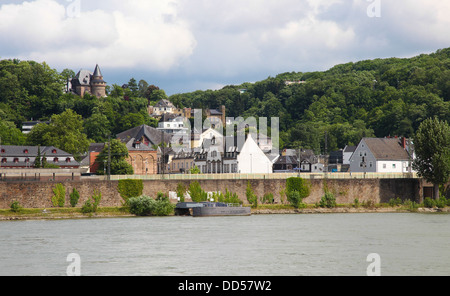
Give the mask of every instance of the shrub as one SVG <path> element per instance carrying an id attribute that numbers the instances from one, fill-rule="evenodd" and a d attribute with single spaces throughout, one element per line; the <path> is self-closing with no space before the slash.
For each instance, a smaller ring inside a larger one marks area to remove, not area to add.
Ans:
<path id="1" fill-rule="evenodd" d="M 142 196 L 130 198 L 128 201 L 129 211 L 133 214 L 139 216 L 166 216 L 171 214 L 174 209 L 174 205 L 171 204 L 169 199 L 166 195 L 162 195 L 161 198 L 156 200 L 148 196 Z"/>
<path id="2" fill-rule="evenodd" d="M 81 209 L 81 212 L 86 214 L 87 213 L 93 213 L 97 212 L 98 207 L 100 203 L 102 196 L 102 195 L 99 191 L 95 190 L 93 196 L 84 203 Z"/>
<path id="3" fill-rule="evenodd" d="M 246 192 L 247 201 L 251 204 L 253 208 L 257 208 L 258 204 L 258 198 L 254 192 L 250 183 L 250 181 L 249 180 L 247 185 Z"/>
<path id="4" fill-rule="evenodd" d="M 296 208 L 300 208 L 304 207 L 303 200 L 303 199 L 301 196 L 300 192 L 296 191 L 291 191 L 287 193 L 287 200 Z"/>
<path id="5" fill-rule="evenodd" d="M 13 201 L 10 206 L 10 210 L 15 213 L 19 212 L 22 208 L 22 207 L 18 201 Z"/>
<path id="6" fill-rule="evenodd" d="M 389 206 L 393 207 L 398 206 L 402 204 L 402 200 L 398 197 L 397 198 L 393 198 L 389 200 Z"/>
<path id="7" fill-rule="evenodd" d="M 288 178 L 286 181 L 286 195 L 287 199 L 293 206 L 297 208 L 304 207 L 303 199 L 309 196 L 310 194 L 310 184 L 305 180 L 301 178 L 297 177 L 291 177 L 293 178 Z"/>
<path id="8" fill-rule="evenodd" d="M 207 201 L 208 197 L 207 193 L 203 190 L 202 189 L 199 183 L 200 182 L 195 181 L 189 185 L 189 187 L 188 191 L 191 198 L 193 202 L 200 202 Z"/>
<path id="9" fill-rule="evenodd" d="M 429 197 L 426 197 L 424 200 L 424 207 L 429 208 L 434 208 L 436 205 L 436 201 L 433 199 Z"/>
<path id="10" fill-rule="evenodd" d="M 268 203 L 269 204 L 273 204 L 274 200 L 274 196 L 273 193 L 268 193 L 263 196 L 265 197 L 263 197 L 261 202 L 264 204 Z"/>
<path id="11" fill-rule="evenodd" d="M 176 193 L 177 193 L 177 197 L 180 198 L 180 202 L 184 202 L 185 200 L 186 187 L 181 183 L 180 182 L 177 186 Z"/>
<path id="12" fill-rule="evenodd" d="M 83 205 L 81 209 L 81 212 L 85 214 L 89 213 L 93 213 L 94 211 L 93 205 L 92 204 L 90 200 L 88 199 Z"/>
<path id="13" fill-rule="evenodd" d="M 101 192 L 100 192 L 96 190 L 94 190 L 94 193 L 92 197 L 93 201 L 93 211 L 96 212 L 101 200 L 102 196 Z"/>
<path id="14" fill-rule="evenodd" d="M 78 203 L 80 196 L 79 192 L 74 188 L 73 187 L 72 193 L 70 195 L 70 203 L 72 207 L 76 207 L 76 206 Z"/>
<path id="15" fill-rule="evenodd" d="M 219 202 L 237 204 L 243 204 L 243 202 L 236 193 L 229 192 L 227 188 L 225 194 L 219 194 L 218 199 Z"/>
<path id="16" fill-rule="evenodd" d="M 135 179 L 127 179 L 123 180 L 119 180 L 118 185 L 118 191 L 124 200 L 126 204 L 129 198 L 141 196 L 143 192 L 143 180 Z"/>
<path id="17" fill-rule="evenodd" d="M 436 207 L 440 208 L 441 209 L 446 207 L 447 205 L 447 199 L 445 197 L 441 196 L 439 199 L 439 200 L 436 201 Z"/>
<path id="18" fill-rule="evenodd" d="M 358 198 L 357 197 L 354 201 L 353 205 L 355 208 L 359 208 L 360 207 L 360 203 Z"/>
<path id="19" fill-rule="evenodd" d="M 336 199 L 333 193 L 329 192 L 326 192 L 324 196 L 322 196 L 320 203 L 319 201 L 319 206 L 325 208 L 332 208 L 336 207 Z"/>
<path id="20" fill-rule="evenodd" d="M 66 190 L 63 184 L 58 183 L 53 190 L 54 195 L 52 197 L 52 203 L 54 207 L 64 207 L 65 203 L 65 200 Z"/>

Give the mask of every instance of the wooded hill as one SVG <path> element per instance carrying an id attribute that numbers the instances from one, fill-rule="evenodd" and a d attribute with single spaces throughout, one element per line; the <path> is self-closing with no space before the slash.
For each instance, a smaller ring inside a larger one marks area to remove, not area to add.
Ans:
<path id="1" fill-rule="evenodd" d="M 412 136 L 424 119 L 435 116 L 450 123 L 450 47 L 433 53 L 405 59 L 396 58 L 368 60 L 338 65 L 326 71 L 302 73 L 298 72 L 284 73 L 259 82 L 226 87 L 216 91 L 199 91 L 171 96 L 170 99 L 175 105 L 196 108 L 216 108 L 222 105 L 226 105 L 228 117 L 250 116 L 271 118 L 280 117 L 281 145 L 285 148 L 312 148 L 318 153 L 325 151 L 325 132 L 327 136 L 327 151 L 343 148 L 347 145 L 358 144 L 362 137 Z M 302 82 L 287 85 L 286 81 Z M 246 90 L 241 95 L 240 90 Z"/>
<path id="2" fill-rule="evenodd" d="M 312 148 L 317 153 L 323 153 L 327 136 L 327 152 L 357 143 L 363 137 L 412 136 L 424 119 L 436 116 L 450 123 L 450 47 L 428 55 L 422 55 L 407 59 L 394 58 L 369 60 L 338 65 L 326 71 L 305 73 L 297 72 L 285 73 L 257 82 L 231 86 L 215 91 L 210 90 L 172 95 L 168 98 L 178 107 L 205 108 L 217 108 L 222 105 L 226 105 L 228 117 L 280 117 L 281 148 Z M 3 145 L 53 145 L 66 142 L 70 139 L 80 137 L 80 142 L 74 142 L 70 147 L 77 147 L 77 151 L 65 151 L 80 153 L 87 148 L 86 143 L 101 142 L 118 133 L 141 124 L 156 125 L 156 121 L 148 115 L 147 106 L 167 97 L 164 91 L 142 80 L 138 83 L 132 78 L 125 89 L 115 84 L 107 87 L 108 97 L 99 99 L 88 95 L 83 98 L 63 92 L 65 81 L 76 73 L 67 69 L 59 73 L 46 64 L 30 61 L 0 60 L 0 136 Z M 61 126 L 42 126 L 28 136 L 23 135 L 20 129 L 23 122 L 31 120 L 49 120 L 55 115 L 53 121 Z M 286 81 L 302 82 L 286 86 Z M 74 112 L 65 112 L 68 108 Z"/>

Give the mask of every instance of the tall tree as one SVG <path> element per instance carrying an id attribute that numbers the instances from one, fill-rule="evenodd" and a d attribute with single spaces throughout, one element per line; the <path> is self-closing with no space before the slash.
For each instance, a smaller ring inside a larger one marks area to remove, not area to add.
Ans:
<path id="1" fill-rule="evenodd" d="M 99 169 L 97 170 L 97 174 L 101 175 L 107 172 L 109 160 L 110 158 L 110 171 L 112 175 L 130 175 L 134 174 L 133 167 L 125 160 L 129 155 L 128 150 L 125 144 L 116 139 L 112 139 L 111 142 L 106 144 L 104 148 L 97 157 L 96 161 L 99 165 Z M 111 149 L 109 149 L 109 145 L 111 145 Z"/>
<path id="2" fill-rule="evenodd" d="M 439 185 L 445 184 L 449 181 L 450 173 L 450 127 L 446 121 L 440 121 L 437 117 L 427 119 L 420 125 L 414 139 L 414 145 L 416 154 L 416 158 L 413 164 L 419 175 L 434 185 L 434 198 L 439 200 Z"/>
<path id="3" fill-rule="evenodd" d="M 84 153 L 88 150 L 89 144 L 86 134 L 83 133 L 83 122 L 82 117 L 70 109 L 58 115 L 52 115 L 50 124 L 41 123 L 34 127 L 28 135 L 28 140 L 29 144 L 33 145 L 54 146 L 67 152 L 73 154 L 75 158 L 79 158 Z"/>

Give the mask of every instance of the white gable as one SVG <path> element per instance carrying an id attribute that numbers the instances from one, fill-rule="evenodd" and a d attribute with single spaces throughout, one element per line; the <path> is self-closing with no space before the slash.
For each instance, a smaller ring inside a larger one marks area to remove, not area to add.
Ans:
<path id="1" fill-rule="evenodd" d="M 252 173 L 257 174 L 268 173 L 272 173 L 272 167 L 273 163 L 265 154 L 260 148 L 251 136 L 249 136 L 243 146 L 237 158 L 240 173 L 246 174 L 250 174 Z"/>

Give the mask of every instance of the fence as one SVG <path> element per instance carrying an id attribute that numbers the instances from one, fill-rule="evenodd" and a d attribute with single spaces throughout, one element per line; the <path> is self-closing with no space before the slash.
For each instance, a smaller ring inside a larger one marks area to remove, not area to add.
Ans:
<path id="1" fill-rule="evenodd" d="M 81 171 L 78 169 L 11 169 L 5 168 L 0 170 L 0 181 L 69 181 L 80 180 L 81 176 Z"/>
<path id="2" fill-rule="evenodd" d="M 415 179 L 419 178 L 416 173 L 320 173 L 322 174 L 314 173 L 274 173 L 272 174 L 177 174 L 155 175 L 116 175 L 110 176 L 110 180 L 132 179 L 153 180 L 177 180 L 181 181 L 184 180 L 188 181 L 195 180 L 248 180 L 259 179 L 257 180 L 266 179 L 286 179 L 292 177 L 300 177 L 304 179 Z M 98 176 L 102 180 L 107 180 L 108 176 Z"/>

